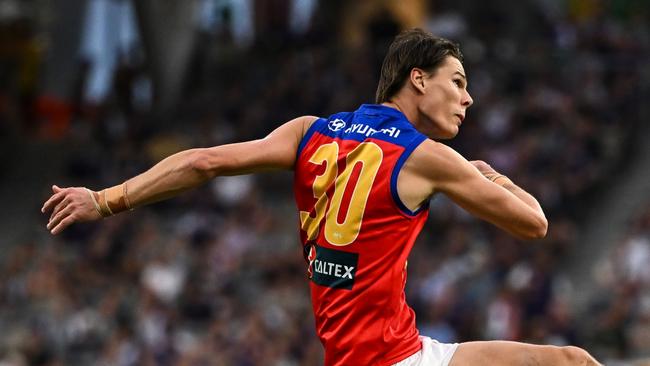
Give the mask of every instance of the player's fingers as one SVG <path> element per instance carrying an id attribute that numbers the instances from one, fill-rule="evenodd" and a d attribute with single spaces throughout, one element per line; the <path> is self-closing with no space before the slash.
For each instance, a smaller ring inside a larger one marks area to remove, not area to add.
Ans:
<path id="1" fill-rule="evenodd" d="M 53 185 L 52 188 L 53 193 L 57 193 L 61 191 L 62 191 L 62 189 L 56 185 Z"/>
<path id="2" fill-rule="evenodd" d="M 475 160 L 470 162 L 470 163 L 476 167 L 476 168 L 481 169 L 489 168 L 491 166 L 485 162 L 481 160 Z"/>
<path id="3" fill-rule="evenodd" d="M 60 192 L 54 194 L 46 201 L 41 209 L 42 212 L 44 213 L 50 210 L 56 205 L 63 199 L 65 195 L 65 191 L 58 191 Z"/>
<path id="4" fill-rule="evenodd" d="M 54 208 L 50 216 L 49 221 L 51 221 L 54 216 L 68 205 L 70 200 L 68 196 L 65 196 Z"/>
<path id="5" fill-rule="evenodd" d="M 480 160 L 474 160 L 469 162 L 480 172 L 485 175 L 488 174 L 493 174 L 497 172 L 489 165 L 489 164 L 484 161 Z"/>
<path id="6" fill-rule="evenodd" d="M 66 228 L 70 225 L 75 221 L 73 216 L 72 215 L 68 216 L 64 219 L 56 226 L 51 230 L 51 232 L 54 236 L 60 232 Z"/>
<path id="7" fill-rule="evenodd" d="M 48 221 L 47 228 L 49 230 L 57 226 L 57 224 L 70 215 L 73 211 L 73 210 L 72 206 L 67 206 L 58 213 Z"/>

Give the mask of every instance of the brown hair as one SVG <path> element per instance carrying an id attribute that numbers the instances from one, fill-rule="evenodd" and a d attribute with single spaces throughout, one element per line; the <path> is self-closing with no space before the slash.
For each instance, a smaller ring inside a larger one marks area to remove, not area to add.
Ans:
<path id="1" fill-rule="evenodd" d="M 412 68 L 419 68 L 432 73 L 447 56 L 452 56 L 463 62 L 462 55 L 457 44 L 449 40 L 435 36 L 419 28 L 402 31 L 393 41 L 383 61 L 380 78 L 376 93 L 376 103 L 379 104 L 387 101 L 399 91 L 409 77 Z"/>

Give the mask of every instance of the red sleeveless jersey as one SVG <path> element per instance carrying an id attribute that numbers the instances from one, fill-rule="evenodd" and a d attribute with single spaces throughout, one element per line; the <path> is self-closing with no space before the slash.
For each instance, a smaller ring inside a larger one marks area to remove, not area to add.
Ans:
<path id="1" fill-rule="evenodd" d="M 415 323 L 415 314 L 405 302 L 406 262 L 414 242 L 428 216 L 428 204 L 413 213 L 401 202 L 397 193 L 397 176 L 411 152 L 427 138 L 415 129 L 401 112 L 389 107 L 378 105 L 362 105 L 356 112 L 342 113 L 316 120 L 304 136 L 299 146 L 295 170 L 294 191 L 300 218 L 301 240 L 308 265 L 312 302 L 318 336 L 325 347 L 325 364 L 350 366 L 391 365 L 417 352 L 421 347 Z"/>

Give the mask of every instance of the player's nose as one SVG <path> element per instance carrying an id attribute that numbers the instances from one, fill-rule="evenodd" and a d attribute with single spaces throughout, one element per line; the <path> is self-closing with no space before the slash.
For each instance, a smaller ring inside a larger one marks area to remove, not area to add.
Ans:
<path id="1" fill-rule="evenodd" d="M 469 93 L 470 92 L 465 91 L 462 98 L 461 103 L 461 104 L 467 108 L 469 108 L 473 103 L 473 99 Z"/>

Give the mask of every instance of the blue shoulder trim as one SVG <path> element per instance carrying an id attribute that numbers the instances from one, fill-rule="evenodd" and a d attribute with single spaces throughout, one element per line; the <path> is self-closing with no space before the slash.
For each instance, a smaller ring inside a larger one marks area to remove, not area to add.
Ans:
<path id="1" fill-rule="evenodd" d="M 324 118 L 317 118 L 311 125 L 301 140 L 298 147 L 296 154 L 296 161 L 297 161 L 302 151 L 307 143 L 318 128 L 319 121 L 320 122 L 321 122 L 325 120 Z"/>
<path id="2" fill-rule="evenodd" d="M 401 211 L 410 216 L 415 216 L 425 209 L 428 209 L 429 205 L 428 201 L 420 206 L 416 211 L 412 211 L 403 203 L 398 194 L 397 185 L 397 180 L 402 167 L 415 148 L 416 148 L 428 138 L 426 136 L 418 133 L 405 149 L 396 163 L 394 167 L 391 175 L 390 188 L 393 199 Z"/>

